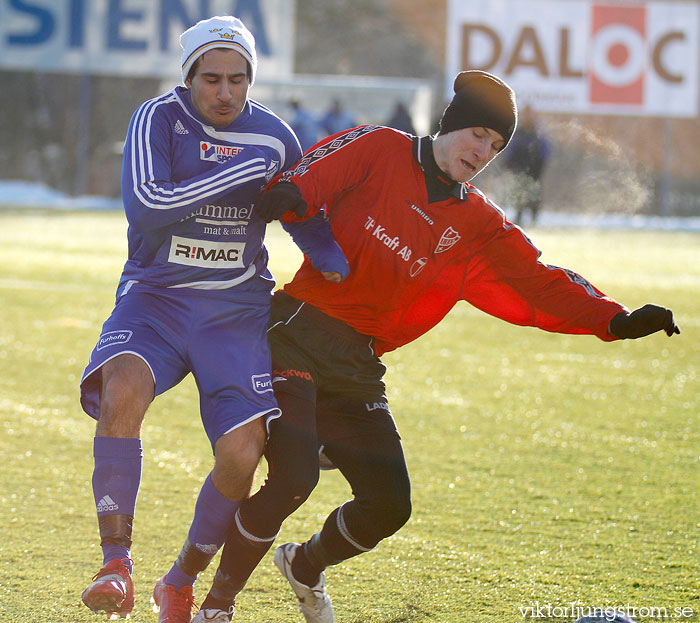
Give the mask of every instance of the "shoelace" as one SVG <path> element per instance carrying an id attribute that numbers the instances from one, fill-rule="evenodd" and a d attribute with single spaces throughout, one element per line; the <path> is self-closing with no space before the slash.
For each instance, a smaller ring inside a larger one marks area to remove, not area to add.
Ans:
<path id="1" fill-rule="evenodd" d="M 166 585 L 168 588 L 167 590 L 172 592 L 175 597 L 173 600 L 172 607 L 173 613 L 179 617 L 184 614 L 191 615 L 192 609 L 197 607 L 193 595 L 184 596 L 172 586 Z"/>

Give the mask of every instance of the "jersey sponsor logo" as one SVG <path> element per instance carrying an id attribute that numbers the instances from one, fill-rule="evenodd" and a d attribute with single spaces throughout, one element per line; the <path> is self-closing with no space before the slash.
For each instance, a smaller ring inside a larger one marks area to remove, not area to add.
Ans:
<path id="1" fill-rule="evenodd" d="M 104 333 L 101 335 L 98 341 L 96 350 L 101 350 L 107 347 L 120 344 L 125 344 L 131 339 L 133 332 L 129 330 L 116 330 Z"/>
<path id="2" fill-rule="evenodd" d="M 176 134 L 183 135 L 189 134 L 189 132 L 184 126 L 182 122 L 178 119 L 175 124 L 173 129 Z"/>
<path id="3" fill-rule="evenodd" d="M 248 224 L 253 211 L 253 205 L 251 204 L 240 206 L 223 206 L 208 204 L 196 211 L 193 215 L 195 218 L 196 222 L 218 225 L 235 226 Z M 230 232 L 233 233 L 246 233 L 245 230 L 241 232 Z M 183 221 L 192 217 L 186 217 Z"/>
<path id="4" fill-rule="evenodd" d="M 233 242 L 221 242 L 197 240 L 172 236 L 168 261 L 172 263 L 203 268 L 243 268 L 243 254 L 245 247 L 245 243 Z"/>
<path id="5" fill-rule="evenodd" d="M 271 375 L 268 373 L 264 374 L 252 375 L 251 380 L 254 391 L 259 394 L 263 394 L 267 392 L 273 392 Z"/>
<path id="6" fill-rule="evenodd" d="M 308 381 L 313 382 L 313 379 L 311 375 L 308 371 L 302 371 L 294 369 L 280 370 L 275 370 L 272 371 L 275 376 L 275 381 L 282 380 L 286 380 L 290 378 L 300 378 Z"/>
<path id="7" fill-rule="evenodd" d="M 430 225 L 434 225 L 434 221 L 424 212 L 419 207 L 407 200 L 406 199 L 406 203 L 410 206 L 410 209 L 414 211 Z"/>
<path id="8" fill-rule="evenodd" d="M 202 232 L 206 235 L 212 235 L 219 236 L 223 235 L 228 236 L 234 236 L 238 235 L 243 236 L 247 236 L 247 228 L 245 225 L 225 226 L 217 225 L 219 226 L 205 225 Z"/>
<path id="9" fill-rule="evenodd" d="M 449 226 L 443 233 L 434 252 L 436 254 L 448 251 L 451 248 L 461 239 L 461 237 L 456 230 Z"/>
<path id="10" fill-rule="evenodd" d="M 411 266 L 409 272 L 411 277 L 416 277 L 424 268 L 427 263 L 428 259 L 427 257 L 423 257 L 416 260 Z"/>
<path id="11" fill-rule="evenodd" d="M 406 245 L 401 246 L 400 238 L 397 235 L 392 237 L 386 233 L 386 228 L 380 224 L 377 223 L 374 218 L 368 215 L 365 225 L 366 230 L 370 231 L 372 236 L 380 241 L 391 250 L 396 252 L 404 261 L 409 261 L 412 254 L 411 249 Z"/>
<path id="12" fill-rule="evenodd" d="M 389 411 L 389 407 L 388 403 L 384 402 L 376 402 L 372 403 L 365 403 L 366 410 L 370 412 L 374 410 L 382 410 Z"/>
<path id="13" fill-rule="evenodd" d="M 226 162 L 243 151 L 243 147 L 235 147 L 227 145 L 216 144 L 204 141 L 200 141 L 200 160 L 211 161 L 221 163 Z"/>

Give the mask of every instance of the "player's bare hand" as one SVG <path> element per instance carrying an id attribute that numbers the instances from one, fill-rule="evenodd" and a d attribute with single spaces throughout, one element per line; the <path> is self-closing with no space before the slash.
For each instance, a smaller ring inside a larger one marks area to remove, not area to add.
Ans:
<path id="1" fill-rule="evenodd" d="M 610 333 L 622 339 L 636 339 L 663 330 L 669 337 L 675 334 L 680 334 L 680 330 L 674 320 L 672 310 L 652 304 L 648 304 L 630 313 L 621 313 L 612 318 L 610 325 Z"/>
<path id="2" fill-rule="evenodd" d="M 333 271 L 322 271 L 322 274 L 325 279 L 334 283 L 340 283 L 343 278 L 341 274 L 337 272 Z"/>

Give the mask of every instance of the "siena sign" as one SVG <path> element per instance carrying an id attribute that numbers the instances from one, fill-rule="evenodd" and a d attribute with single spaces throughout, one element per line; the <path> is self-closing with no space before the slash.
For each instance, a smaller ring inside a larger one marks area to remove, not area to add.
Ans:
<path id="1" fill-rule="evenodd" d="M 680 2 L 655 2 L 635 4 L 607 4 L 574 0 L 491 0 L 487 3 L 450 0 L 448 14 L 447 75 L 452 77 L 462 69 L 482 69 L 500 75 L 515 89 L 521 102 L 528 102 L 536 109 L 550 112 L 628 114 L 676 117 L 694 117 L 698 115 L 699 29 L 700 10 L 698 3 Z"/>
<path id="2" fill-rule="evenodd" d="M 255 36 L 261 76 L 268 78 L 289 76 L 292 67 L 294 3 L 287 0 L 0 0 L 0 69 L 64 73 L 88 73 L 177 78 L 180 73 L 180 54 L 179 35 L 187 28 L 202 19 L 217 15 L 234 15 L 241 18 Z"/>

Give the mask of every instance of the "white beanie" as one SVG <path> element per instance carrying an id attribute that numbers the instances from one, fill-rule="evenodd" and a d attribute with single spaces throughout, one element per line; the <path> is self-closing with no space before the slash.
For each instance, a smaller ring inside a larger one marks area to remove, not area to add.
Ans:
<path id="1" fill-rule="evenodd" d="M 185 82 L 190 69 L 195 60 L 205 52 L 214 48 L 232 48 L 241 54 L 247 61 L 250 67 L 251 85 L 254 81 L 257 67 L 257 58 L 254 38 L 252 34 L 239 19 L 232 16 L 216 16 L 199 22 L 182 33 L 180 37 L 180 44 L 183 49 L 182 58 L 182 71 L 183 83 Z"/>

